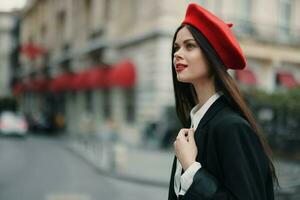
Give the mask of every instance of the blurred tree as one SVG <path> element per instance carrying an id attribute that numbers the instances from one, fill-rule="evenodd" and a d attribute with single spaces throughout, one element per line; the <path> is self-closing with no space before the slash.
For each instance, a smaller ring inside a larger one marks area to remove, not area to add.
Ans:
<path id="1" fill-rule="evenodd" d="M 300 153 L 300 87 L 288 90 L 281 90 L 277 92 L 270 94 L 263 91 L 255 90 L 249 91 L 243 91 L 245 98 L 248 102 L 252 110 L 263 130 L 272 147 L 279 151 L 289 153 L 290 155 Z"/>

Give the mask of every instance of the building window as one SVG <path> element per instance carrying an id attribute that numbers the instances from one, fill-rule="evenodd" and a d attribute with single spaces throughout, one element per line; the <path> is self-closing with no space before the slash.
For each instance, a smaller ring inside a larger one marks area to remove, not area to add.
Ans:
<path id="1" fill-rule="evenodd" d="M 240 18 L 244 20 L 249 21 L 251 18 L 252 2 L 251 0 L 241 0 L 240 3 Z"/>
<path id="2" fill-rule="evenodd" d="M 85 97 L 86 107 L 86 111 L 89 113 L 93 113 L 94 108 L 93 101 L 93 96 L 92 91 L 89 90 L 85 92 Z"/>
<path id="3" fill-rule="evenodd" d="M 64 115 L 66 111 L 66 95 L 64 94 L 56 94 L 58 95 L 54 96 L 53 102 L 52 106 L 53 104 L 53 110 L 59 113 L 62 113 Z"/>
<path id="4" fill-rule="evenodd" d="M 239 19 L 240 23 L 239 25 L 241 29 L 242 32 L 251 34 L 252 32 L 251 14 L 252 12 L 252 0 L 240 0 L 240 8 Z"/>
<path id="5" fill-rule="evenodd" d="M 99 49 L 98 49 L 89 53 L 88 56 L 91 63 L 89 64 L 94 65 L 98 65 L 103 63 L 103 48 Z"/>
<path id="6" fill-rule="evenodd" d="M 41 27 L 40 34 L 40 38 L 45 41 L 45 39 L 47 43 L 48 36 L 47 33 L 48 35 L 47 31 L 47 27 L 46 24 L 43 24 Z"/>
<path id="7" fill-rule="evenodd" d="M 138 17 L 138 12 L 137 12 L 140 7 L 139 2 L 141 1 L 137 0 L 131 0 L 130 4 L 131 2 L 130 12 L 131 14 L 129 18 L 129 21 L 134 22 L 136 22 L 136 20 L 139 16 Z"/>
<path id="8" fill-rule="evenodd" d="M 91 27 L 91 17 L 90 19 L 91 13 L 91 0 L 85 0 L 84 2 L 85 14 L 85 18 L 86 30 L 89 31 L 90 31 Z"/>
<path id="9" fill-rule="evenodd" d="M 137 21 L 138 16 L 137 13 L 139 7 L 138 2 L 137 0 L 125 0 L 127 1 L 122 1 L 123 5 L 118 8 L 123 10 L 123 12 L 119 12 L 120 22 L 120 30 L 122 31 L 126 31 L 132 29 L 132 28 Z"/>
<path id="10" fill-rule="evenodd" d="M 110 98 L 111 94 L 110 96 L 111 93 L 109 89 L 104 89 L 103 92 L 103 106 L 104 118 L 107 119 L 111 118 L 111 103 Z"/>
<path id="11" fill-rule="evenodd" d="M 104 21 L 109 21 L 110 15 L 111 0 L 105 0 L 104 3 Z"/>
<path id="12" fill-rule="evenodd" d="M 62 56 L 63 60 L 60 65 L 62 70 L 65 72 L 70 72 L 71 70 L 71 61 L 69 57 L 67 56 L 69 52 L 70 48 L 70 45 L 68 43 L 64 43 L 62 46 L 62 52 L 63 52 Z"/>
<path id="13" fill-rule="evenodd" d="M 290 32 L 291 14 L 291 0 L 280 0 L 279 3 L 279 27 L 280 37 L 285 36 L 287 36 Z"/>
<path id="14" fill-rule="evenodd" d="M 56 20 L 56 25 L 57 27 L 56 32 L 60 34 L 56 34 L 56 42 L 57 46 L 63 45 L 62 44 L 62 42 L 65 36 L 66 32 L 66 25 L 65 27 L 66 21 L 66 15 L 64 11 L 61 11 L 57 13 Z"/>
<path id="15" fill-rule="evenodd" d="M 128 122 L 134 122 L 135 118 L 135 92 L 134 88 L 127 88 L 129 89 L 124 89 L 125 102 L 125 106 L 126 120 Z"/>

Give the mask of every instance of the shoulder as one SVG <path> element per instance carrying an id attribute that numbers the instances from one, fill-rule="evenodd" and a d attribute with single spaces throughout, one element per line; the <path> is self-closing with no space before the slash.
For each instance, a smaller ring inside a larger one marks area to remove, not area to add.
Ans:
<path id="1" fill-rule="evenodd" d="M 214 118 L 212 121 L 211 125 L 212 129 L 212 135 L 213 133 L 215 139 L 217 139 L 222 142 L 227 141 L 238 140 L 242 140 L 246 139 L 257 140 L 256 135 L 253 128 L 248 121 L 237 112 L 229 108 L 225 108 L 219 112 Z"/>
<path id="2" fill-rule="evenodd" d="M 247 137 L 251 137 L 252 139 L 256 140 L 257 135 L 254 129 L 246 119 L 242 115 L 242 114 L 232 107 L 228 100 L 224 97 L 219 99 L 215 105 L 214 109 L 210 112 L 213 113 L 213 117 L 211 117 L 206 125 L 206 129 L 209 134 L 211 139 L 226 140 L 235 140 Z"/>
<path id="3" fill-rule="evenodd" d="M 220 128 L 237 126 L 246 126 L 250 127 L 250 125 L 248 121 L 237 112 L 232 109 L 228 107 L 226 107 L 220 111 L 214 118 L 212 121 L 212 123 L 216 128 Z"/>

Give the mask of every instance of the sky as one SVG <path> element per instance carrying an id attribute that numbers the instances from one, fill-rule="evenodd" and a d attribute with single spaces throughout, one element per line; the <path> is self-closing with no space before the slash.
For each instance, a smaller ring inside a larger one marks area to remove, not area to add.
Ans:
<path id="1" fill-rule="evenodd" d="M 16 8 L 16 9 L 21 8 L 25 5 L 26 1 L 27 0 L 0 0 L 0 11 L 10 11 Z"/>

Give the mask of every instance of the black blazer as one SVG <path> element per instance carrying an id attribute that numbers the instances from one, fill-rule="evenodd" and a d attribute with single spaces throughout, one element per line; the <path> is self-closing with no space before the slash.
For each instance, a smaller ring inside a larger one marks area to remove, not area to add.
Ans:
<path id="1" fill-rule="evenodd" d="M 196 161 L 200 162 L 202 166 L 195 174 L 192 184 L 184 196 L 180 195 L 178 199 L 185 200 L 274 200 L 273 182 L 267 159 L 259 140 L 249 123 L 235 111 L 231 107 L 223 94 L 221 97 L 214 102 L 205 114 L 195 131 L 195 139 L 198 150 Z M 169 200 L 175 200 L 177 197 L 174 191 L 174 176 L 176 168 L 176 156 L 173 163 L 169 188 Z"/>

